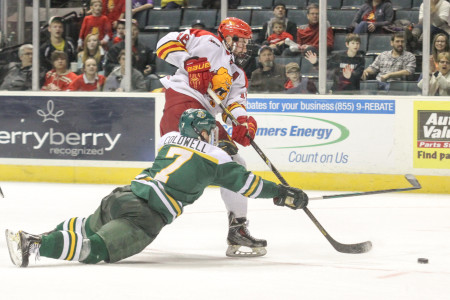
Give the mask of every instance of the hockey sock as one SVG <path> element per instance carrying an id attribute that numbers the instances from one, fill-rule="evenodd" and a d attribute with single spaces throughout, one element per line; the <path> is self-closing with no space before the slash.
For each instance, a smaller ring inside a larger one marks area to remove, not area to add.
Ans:
<path id="1" fill-rule="evenodd" d="M 42 236 L 41 246 L 39 250 L 41 256 L 57 259 L 67 260 L 72 261 L 78 261 L 79 259 L 83 244 L 83 237 L 81 233 L 77 233 L 72 231 L 56 231 L 46 236 Z"/>
<path id="2" fill-rule="evenodd" d="M 86 218 L 84 218 L 74 217 L 64 221 L 56 226 L 56 230 L 61 231 L 70 231 L 78 233 L 83 234 L 83 236 L 88 236 L 85 230 Z"/>
<path id="3" fill-rule="evenodd" d="M 93 234 L 93 235 L 89 237 L 90 243 L 90 252 L 88 256 L 85 260 L 82 261 L 82 263 L 91 264 L 95 264 L 103 260 L 107 261 L 109 258 L 109 256 L 106 245 L 103 240 L 99 235 L 95 234 Z"/>

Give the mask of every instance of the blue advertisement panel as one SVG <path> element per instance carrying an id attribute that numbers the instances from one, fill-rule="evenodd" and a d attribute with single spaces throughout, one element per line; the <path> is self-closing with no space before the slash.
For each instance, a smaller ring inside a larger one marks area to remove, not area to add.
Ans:
<path id="1" fill-rule="evenodd" d="M 97 97 L 80 97 L 68 96 L 60 97 L 38 96 L 0 96 L 0 157 L 5 158 L 62 159 L 72 160 L 139 161 L 153 161 L 155 156 L 155 98 L 135 98 L 119 97 L 115 98 Z"/>

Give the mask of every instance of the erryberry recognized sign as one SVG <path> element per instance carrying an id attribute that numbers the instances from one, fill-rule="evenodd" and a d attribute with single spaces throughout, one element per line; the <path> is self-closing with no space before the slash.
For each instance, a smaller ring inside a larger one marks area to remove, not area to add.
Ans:
<path id="1" fill-rule="evenodd" d="M 91 98 L 81 97 L 45 97 L 1 96 L 0 101 L 0 157 L 5 158 L 61 159 L 80 160 L 152 161 L 155 156 L 154 121 L 154 98 L 117 98 L 95 97 Z"/>

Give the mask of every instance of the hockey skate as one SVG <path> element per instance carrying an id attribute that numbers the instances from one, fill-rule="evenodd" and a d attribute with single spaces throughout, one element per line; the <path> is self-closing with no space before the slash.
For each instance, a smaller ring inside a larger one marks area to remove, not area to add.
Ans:
<path id="1" fill-rule="evenodd" d="M 41 236 L 35 235 L 30 234 L 23 231 L 13 232 L 7 229 L 5 232 L 7 244 L 11 260 L 16 266 L 21 267 L 27 267 L 29 262 L 29 258 L 32 253 L 38 255 L 38 251 L 40 247 L 41 243 Z"/>
<path id="2" fill-rule="evenodd" d="M 227 239 L 228 247 L 226 253 L 227 256 L 232 257 L 256 257 L 265 255 L 267 252 L 265 248 L 267 245 L 267 241 L 262 239 L 257 239 L 252 236 L 249 232 L 247 227 L 249 223 L 245 217 L 239 218 L 235 218 L 234 214 L 230 212 L 228 216 L 229 220 L 229 230 Z M 250 249 L 250 251 L 245 251 L 246 248 Z M 245 249 L 240 249 L 243 247 Z"/>

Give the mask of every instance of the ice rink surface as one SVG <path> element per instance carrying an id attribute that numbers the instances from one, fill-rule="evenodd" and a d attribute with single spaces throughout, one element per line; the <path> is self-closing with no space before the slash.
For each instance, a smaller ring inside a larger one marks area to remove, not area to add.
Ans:
<path id="1" fill-rule="evenodd" d="M 62 221 L 71 217 L 89 215 L 97 208 L 101 199 L 115 187 L 110 185 L 28 183 L 1 182 L 0 185 L 6 197 L 0 200 L 0 271 L 1 299 L 209 299 L 394 299 L 450 299 L 450 195 L 400 193 L 314 201 L 308 205 L 311 211 L 334 239 L 342 243 L 353 243 L 371 240 L 374 248 L 367 254 L 342 254 L 335 251 L 303 211 L 295 211 L 273 205 L 270 199 L 251 199 L 249 205 L 250 232 L 256 237 L 268 239 L 267 255 L 259 258 L 229 258 L 225 256 L 227 227 L 227 217 L 218 189 L 211 188 L 193 205 L 187 207 L 184 214 L 172 224 L 164 228 L 155 241 L 140 254 L 115 264 L 88 265 L 42 258 L 37 261 L 32 257 L 28 268 L 20 269 L 11 264 L 4 236 L 5 229 L 22 230 L 32 233 L 41 233 L 49 230 Z M 312 196 L 319 196 L 333 193 L 318 191 L 307 191 Z M 418 264 L 417 258 L 429 258 L 429 264 Z"/>

